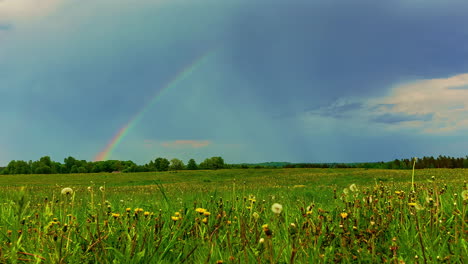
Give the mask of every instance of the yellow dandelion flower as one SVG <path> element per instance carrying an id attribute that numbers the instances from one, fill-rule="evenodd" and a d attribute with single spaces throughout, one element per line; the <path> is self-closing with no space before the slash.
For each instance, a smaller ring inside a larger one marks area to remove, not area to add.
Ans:
<path id="1" fill-rule="evenodd" d="M 177 221 L 181 219 L 180 218 L 176 216 L 172 216 L 171 218 L 173 221 Z"/>
<path id="2" fill-rule="evenodd" d="M 346 219 L 348 217 L 348 213 L 344 212 L 342 213 L 340 213 L 340 215 L 342 219 Z"/>
<path id="3" fill-rule="evenodd" d="M 150 212 L 146 211 L 144 212 L 144 216 L 149 216 L 150 214 Z"/>
<path id="4" fill-rule="evenodd" d="M 401 193 L 401 191 L 395 191 L 395 194 L 400 195 Z"/>
<path id="5" fill-rule="evenodd" d="M 130 212 L 131 210 L 131 208 L 126 208 L 126 212 Z"/>
<path id="6" fill-rule="evenodd" d="M 208 216 L 212 215 L 211 214 L 210 212 L 206 211 L 203 213 L 203 215 Z"/>
<path id="7" fill-rule="evenodd" d="M 206 210 L 207 209 L 201 208 L 197 208 L 194 210 L 200 214 L 203 214 Z"/>
<path id="8" fill-rule="evenodd" d="M 206 224 L 208 222 L 208 218 L 204 217 L 206 218 L 203 218 L 202 222 Z"/>
<path id="9" fill-rule="evenodd" d="M 180 216 L 180 212 L 175 212 L 174 215 L 176 216 Z"/>
<path id="10" fill-rule="evenodd" d="M 112 216 L 115 218 L 119 218 L 120 216 L 120 214 L 118 213 L 112 213 Z"/>
<path id="11" fill-rule="evenodd" d="M 416 203 L 412 202 L 407 204 L 412 207 L 413 207 L 417 205 Z"/>
<path id="12" fill-rule="evenodd" d="M 303 185 L 294 185 L 293 188 L 304 188 L 307 186 Z"/>

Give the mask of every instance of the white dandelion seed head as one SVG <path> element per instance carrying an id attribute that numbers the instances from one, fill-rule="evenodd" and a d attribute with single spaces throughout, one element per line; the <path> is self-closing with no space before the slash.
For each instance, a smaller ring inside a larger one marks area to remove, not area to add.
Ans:
<path id="1" fill-rule="evenodd" d="M 72 189 L 68 187 L 65 188 L 64 187 L 61 191 L 61 194 L 64 195 L 69 195 L 73 194 L 73 189 Z"/>
<path id="2" fill-rule="evenodd" d="M 462 191 L 461 195 L 462 195 L 463 200 L 468 200 L 468 190 L 463 190 L 465 191 Z"/>
<path id="3" fill-rule="evenodd" d="M 281 213 L 283 209 L 282 205 L 278 203 L 274 203 L 271 208 L 271 210 L 274 212 L 272 213 L 279 214 Z"/>
<path id="4" fill-rule="evenodd" d="M 264 238 L 260 238 L 259 242 L 260 244 L 264 243 Z"/>
<path id="5" fill-rule="evenodd" d="M 100 186 L 99 189 L 102 193 L 103 192 L 105 191 L 105 188 L 102 186 Z"/>

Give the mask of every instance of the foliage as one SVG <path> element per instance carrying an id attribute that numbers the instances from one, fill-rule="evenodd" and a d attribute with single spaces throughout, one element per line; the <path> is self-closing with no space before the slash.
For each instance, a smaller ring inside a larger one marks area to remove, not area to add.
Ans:
<path id="1" fill-rule="evenodd" d="M 181 170 L 185 169 L 185 165 L 184 165 L 183 161 L 176 158 L 175 158 L 171 160 L 170 163 L 169 169 L 172 170 Z"/>
<path id="2" fill-rule="evenodd" d="M 212 169 L 216 170 L 217 169 L 221 169 L 225 168 L 225 164 L 223 158 L 221 157 L 212 157 L 206 159 L 202 162 L 200 163 L 199 168 L 204 169 Z"/>
<path id="3" fill-rule="evenodd" d="M 196 163 L 194 159 L 190 159 L 187 165 L 187 170 L 196 170 L 198 169 L 198 165 Z"/>
<path id="4" fill-rule="evenodd" d="M 47 174 L 70 173 L 94 173 L 119 171 L 128 173 L 135 172 L 142 172 L 176 170 L 181 170 L 186 169 L 190 170 L 203 169 L 237 169 L 285 168 L 356 168 L 379 169 L 386 169 L 407 170 L 412 169 L 412 159 L 397 159 L 387 162 L 349 163 L 296 163 L 278 162 L 231 164 L 225 164 L 223 157 L 213 157 L 205 159 L 198 167 L 194 159 L 190 159 L 185 168 L 183 161 L 174 158 L 171 162 L 165 158 L 160 157 L 150 161 L 148 164 L 138 165 L 131 161 L 108 160 L 104 161 L 89 162 L 85 160 L 78 160 L 72 157 L 65 158 L 63 164 L 51 160 L 49 156 L 45 156 L 36 161 L 31 161 L 13 160 L 4 168 L 0 168 L 0 174 Z M 468 168 L 468 156 L 464 158 L 459 158 L 443 156 L 436 157 L 438 158 L 430 157 L 417 158 L 415 169 L 434 168 Z M 173 160 L 175 165 L 170 164 Z"/>

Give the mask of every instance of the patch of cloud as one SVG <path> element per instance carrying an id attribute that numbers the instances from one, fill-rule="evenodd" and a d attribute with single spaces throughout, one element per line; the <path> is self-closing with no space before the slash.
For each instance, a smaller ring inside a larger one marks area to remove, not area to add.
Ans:
<path id="1" fill-rule="evenodd" d="M 329 105 L 322 107 L 309 111 L 310 114 L 315 115 L 326 117 L 340 118 L 344 118 L 348 116 L 353 112 L 360 110 L 363 106 L 362 102 L 356 102 L 355 100 L 345 99 L 341 99 Z"/>
<path id="2" fill-rule="evenodd" d="M 212 142 L 207 140 L 200 141 L 198 140 L 176 140 L 174 141 L 169 141 L 163 142 L 162 141 L 161 146 L 168 148 L 201 148 L 206 147 L 212 144 Z"/>
<path id="3" fill-rule="evenodd" d="M 408 128 L 415 129 L 423 133 L 434 133 L 455 132 L 464 130 L 468 130 L 468 74 L 461 74 L 446 78 L 419 80 L 394 86 L 390 90 L 388 95 L 379 97 L 358 99 L 349 99 L 343 98 L 328 106 L 315 110 L 310 111 L 309 114 L 332 118 L 337 118 L 348 117 L 346 118 L 364 119 L 368 122 L 385 124 L 390 128 Z"/>
<path id="4" fill-rule="evenodd" d="M 54 11 L 62 2 L 61 0 L 0 0 L 0 23 L 5 22 L 14 23 L 20 21 L 43 16 L 47 15 Z"/>
<path id="5" fill-rule="evenodd" d="M 387 113 L 382 115 L 374 117 L 371 121 L 377 122 L 380 123 L 392 124 L 397 123 L 415 121 L 431 121 L 433 117 L 433 114 L 419 115 L 410 115 L 402 113 L 398 114 L 395 114 Z"/>
<path id="6" fill-rule="evenodd" d="M 468 90 L 468 85 L 461 85 L 463 86 L 448 87 L 448 89 L 455 90 Z"/>

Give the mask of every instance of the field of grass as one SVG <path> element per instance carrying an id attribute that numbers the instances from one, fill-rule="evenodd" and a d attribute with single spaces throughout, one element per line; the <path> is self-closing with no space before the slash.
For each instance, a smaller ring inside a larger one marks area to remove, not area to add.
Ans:
<path id="1" fill-rule="evenodd" d="M 468 200 L 468 169 L 448 169 L 416 170 L 414 192 L 411 183 L 411 171 L 350 169 L 246 169 L 242 170 L 190 171 L 124 174 L 24 175 L 0 175 L 0 249 L 0 263 L 336 263 L 468 263 L 468 218 L 467 214 Z M 66 194 L 67 187 L 74 191 Z"/>

